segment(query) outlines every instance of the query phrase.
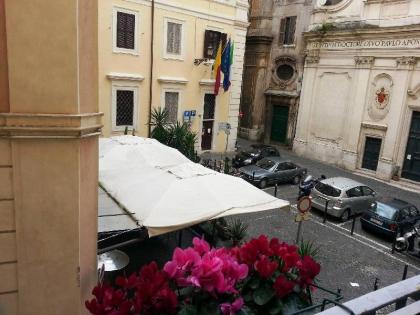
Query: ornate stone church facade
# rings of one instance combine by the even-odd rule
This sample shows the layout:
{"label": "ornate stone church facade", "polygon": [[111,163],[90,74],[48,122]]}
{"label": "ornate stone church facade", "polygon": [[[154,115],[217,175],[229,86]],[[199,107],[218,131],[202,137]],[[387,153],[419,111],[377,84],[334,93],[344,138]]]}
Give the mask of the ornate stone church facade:
{"label": "ornate stone church facade", "polygon": [[312,5],[310,0],[251,0],[250,23],[246,40],[246,45],[241,103],[241,113],[239,133],[241,137],[253,140],[261,140],[267,143],[272,142],[281,143],[292,146],[295,134],[304,62],[304,48],[302,34],[309,22]]}
{"label": "ornate stone church facade", "polygon": [[416,182],[420,180],[420,2],[413,0],[394,1],[374,0],[319,0],[311,15],[308,30],[304,33],[306,56],[296,134],[294,141],[294,149],[298,154],[341,166],[350,170],[356,170],[386,180],[402,178]]}

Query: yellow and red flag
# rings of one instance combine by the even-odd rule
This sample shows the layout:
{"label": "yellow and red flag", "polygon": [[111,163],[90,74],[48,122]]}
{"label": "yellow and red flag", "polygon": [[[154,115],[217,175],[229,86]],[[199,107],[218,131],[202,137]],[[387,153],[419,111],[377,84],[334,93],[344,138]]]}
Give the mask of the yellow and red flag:
{"label": "yellow and red flag", "polygon": [[219,45],[215,59],[213,67],[215,82],[214,91],[214,95],[216,95],[217,96],[219,91],[221,80],[221,73],[222,53],[222,41],[220,41]]}

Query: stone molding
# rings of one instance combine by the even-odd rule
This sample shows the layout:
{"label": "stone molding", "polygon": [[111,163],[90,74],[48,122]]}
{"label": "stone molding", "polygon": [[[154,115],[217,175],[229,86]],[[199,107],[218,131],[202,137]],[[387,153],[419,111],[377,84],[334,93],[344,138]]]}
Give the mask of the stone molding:
{"label": "stone molding", "polygon": [[113,80],[119,80],[134,81],[138,81],[140,82],[144,80],[144,76],[138,74],[120,73],[112,72],[106,75],[108,79]]}
{"label": "stone molding", "polygon": [[369,69],[373,66],[375,58],[376,57],[370,56],[357,56],[355,57],[354,58],[356,67],[359,68]]}
{"label": "stone molding", "polygon": [[372,129],[378,130],[385,131],[388,129],[387,125],[375,124],[376,123],[366,122],[362,122],[362,124],[361,124],[363,128]]}
{"label": "stone molding", "polygon": [[315,56],[316,55],[312,56],[307,56],[305,60],[306,65],[315,64],[319,63],[319,58],[320,60],[319,56]]}
{"label": "stone molding", "polygon": [[403,57],[396,58],[396,64],[397,68],[404,69],[412,69],[417,63],[417,57],[410,56],[410,57],[405,56]]}
{"label": "stone molding", "polygon": [[413,89],[409,89],[407,92],[408,95],[414,99],[418,99],[418,95],[417,95],[420,90],[420,84],[417,84]]}
{"label": "stone molding", "polygon": [[0,138],[23,138],[32,139],[36,138],[43,139],[77,139],[100,135],[102,127],[101,118],[103,113],[68,114],[42,114],[0,113]]}
{"label": "stone molding", "polygon": [[159,77],[157,80],[161,83],[179,84],[180,84],[184,85],[188,83],[188,80],[186,78],[168,77]]}

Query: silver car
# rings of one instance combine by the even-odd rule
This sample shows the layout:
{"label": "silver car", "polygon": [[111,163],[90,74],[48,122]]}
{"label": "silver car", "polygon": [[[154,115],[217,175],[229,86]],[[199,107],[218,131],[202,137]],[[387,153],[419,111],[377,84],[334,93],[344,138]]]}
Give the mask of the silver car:
{"label": "silver car", "polygon": [[347,221],[350,216],[364,211],[369,209],[375,205],[376,194],[372,189],[365,185],[354,180],[342,177],[336,177],[323,180],[318,183],[312,191],[311,195],[312,201],[312,207],[324,211],[326,202],[328,201],[328,214],[341,219],[343,221]]}

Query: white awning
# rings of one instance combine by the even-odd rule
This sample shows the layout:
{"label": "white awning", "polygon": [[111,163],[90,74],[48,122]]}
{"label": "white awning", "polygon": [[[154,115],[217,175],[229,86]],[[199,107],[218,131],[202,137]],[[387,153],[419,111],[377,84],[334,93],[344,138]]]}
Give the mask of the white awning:
{"label": "white awning", "polygon": [[175,149],[166,146],[153,139],[149,139],[132,136],[122,136],[100,139],[99,162],[99,180],[102,187],[116,200],[136,218],[141,225],[147,228],[150,236],[157,235],[184,228],[201,222],[220,217],[239,214],[276,209],[289,209],[289,202],[278,199],[251,185],[240,178],[218,173],[203,166],[192,162]]}

